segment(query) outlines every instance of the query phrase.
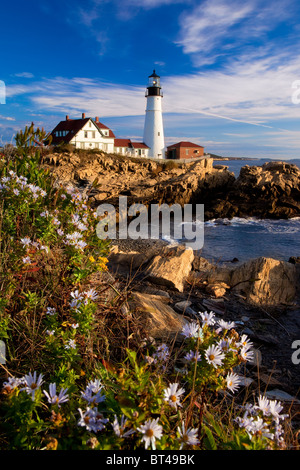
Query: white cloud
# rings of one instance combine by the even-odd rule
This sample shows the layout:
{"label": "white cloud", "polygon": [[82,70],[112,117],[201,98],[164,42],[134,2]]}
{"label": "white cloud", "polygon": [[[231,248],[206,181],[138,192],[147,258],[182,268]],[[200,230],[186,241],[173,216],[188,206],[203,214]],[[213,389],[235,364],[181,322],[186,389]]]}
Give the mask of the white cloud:
{"label": "white cloud", "polygon": [[34,74],[29,72],[22,72],[20,73],[15,73],[14,75],[15,77],[26,78],[33,78],[34,76]]}
{"label": "white cloud", "polygon": [[218,58],[231,57],[235,50],[235,56],[239,56],[242,47],[252,54],[254,48],[256,52],[260,52],[261,46],[266,47],[266,34],[276,28],[280,23],[289,18],[293,18],[293,12],[292,8],[293,0],[275,0],[271,3],[267,3],[260,0],[250,0],[246,2],[239,0],[234,0],[230,2],[223,0],[206,0],[191,11],[184,12],[180,18],[180,31],[176,44],[182,47],[183,53],[191,55],[196,66],[214,63]]}
{"label": "white cloud", "polygon": [[0,115],[0,120],[11,121],[15,121],[15,118],[8,116]]}

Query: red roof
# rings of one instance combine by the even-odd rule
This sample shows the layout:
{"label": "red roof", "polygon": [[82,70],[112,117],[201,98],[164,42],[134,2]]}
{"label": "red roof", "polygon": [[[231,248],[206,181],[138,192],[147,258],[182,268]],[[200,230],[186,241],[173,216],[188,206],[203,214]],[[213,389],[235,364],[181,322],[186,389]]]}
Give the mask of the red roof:
{"label": "red roof", "polygon": [[186,148],[204,148],[204,147],[194,143],[186,141],[182,141],[175,144],[171,145],[166,148],[170,149],[168,148],[175,148],[173,147],[179,148],[183,147]]}
{"label": "red roof", "polygon": [[115,139],[114,144],[115,147],[128,147],[126,148],[130,147],[131,142],[130,139]]}
{"label": "red roof", "polygon": [[94,122],[96,125],[100,130],[102,129],[109,130],[109,137],[111,137],[115,138],[115,136],[112,130],[107,127],[107,126],[102,123],[98,121],[94,121]]}
{"label": "red roof", "polygon": [[146,144],[137,142],[131,142],[131,146],[134,148],[145,148],[145,149],[149,148]]}

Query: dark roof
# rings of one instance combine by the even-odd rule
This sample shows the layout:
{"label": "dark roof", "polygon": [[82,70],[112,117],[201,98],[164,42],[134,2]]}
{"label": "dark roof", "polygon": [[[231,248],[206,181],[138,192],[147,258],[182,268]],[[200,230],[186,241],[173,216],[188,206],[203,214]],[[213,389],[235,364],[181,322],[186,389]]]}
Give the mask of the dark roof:
{"label": "dark roof", "polygon": [[204,147],[194,143],[186,141],[183,141],[176,143],[167,147],[168,149],[170,148],[174,148],[174,147],[178,148],[182,147],[187,148],[187,147],[192,148],[204,148]]}
{"label": "dark roof", "polygon": [[[70,141],[78,131],[80,131],[84,125],[88,122],[90,118],[86,118],[78,119],[67,119],[63,121],[60,121],[58,125],[53,129],[51,133],[52,137],[52,145],[56,145],[60,143],[69,143]],[[97,127],[98,127],[100,131],[103,129],[109,130],[109,137],[115,138],[114,133],[106,126],[100,122],[95,122],[97,121],[92,120]],[[66,131],[69,133],[64,136],[57,136],[54,134],[58,131]]]}
{"label": "dark roof", "polygon": [[130,139],[115,139],[114,144],[115,147],[130,147],[131,142]]}
{"label": "dark roof", "polygon": [[[86,118],[82,119],[78,119],[74,120],[70,119],[62,121],[60,121],[58,125],[53,129],[51,133],[52,137],[52,145],[56,145],[62,142],[68,143],[73,137],[86,123],[89,119],[90,118]],[[54,133],[58,131],[66,131],[69,133],[65,136],[56,136]]]}
{"label": "dark roof", "polygon": [[153,70],[153,72],[149,77],[149,78],[154,77],[160,78],[160,76],[156,74],[155,70]]}

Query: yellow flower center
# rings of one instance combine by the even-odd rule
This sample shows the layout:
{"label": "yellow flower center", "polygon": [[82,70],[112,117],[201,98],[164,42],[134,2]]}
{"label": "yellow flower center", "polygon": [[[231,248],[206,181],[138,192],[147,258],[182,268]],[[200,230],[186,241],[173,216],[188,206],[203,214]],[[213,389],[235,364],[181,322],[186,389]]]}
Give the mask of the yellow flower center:
{"label": "yellow flower center", "polygon": [[152,429],[148,429],[146,432],[146,436],[150,438],[153,437],[154,433]]}
{"label": "yellow flower center", "polygon": [[211,354],[210,353],[209,358],[212,362],[215,358],[215,355]]}
{"label": "yellow flower center", "polygon": [[37,388],[37,384],[36,383],[32,383],[30,386],[31,389],[33,390]]}
{"label": "yellow flower center", "polygon": [[177,401],[177,397],[174,395],[172,395],[171,394],[170,399],[172,402],[176,402]]}

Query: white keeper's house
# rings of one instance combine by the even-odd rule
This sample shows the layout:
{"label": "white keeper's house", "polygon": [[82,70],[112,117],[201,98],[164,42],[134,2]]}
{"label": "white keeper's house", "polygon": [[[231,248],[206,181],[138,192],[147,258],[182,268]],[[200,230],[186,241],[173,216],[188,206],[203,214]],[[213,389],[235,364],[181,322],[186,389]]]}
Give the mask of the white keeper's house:
{"label": "white keeper's house", "polygon": [[67,114],[65,121],[60,121],[55,128],[51,131],[52,140],[51,144],[56,146],[63,144],[70,144],[79,149],[98,149],[110,153],[116,153],[129,156],[148,156],[149,147],[141,142],[133,142],[129,139],[117,139],[112,130],[102,123],[100,122],[98,117],[93,118],[87,117],[83,112],[81,119],[70,119]]}

